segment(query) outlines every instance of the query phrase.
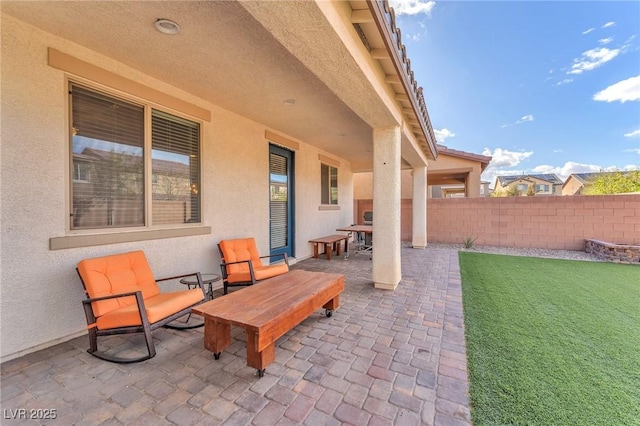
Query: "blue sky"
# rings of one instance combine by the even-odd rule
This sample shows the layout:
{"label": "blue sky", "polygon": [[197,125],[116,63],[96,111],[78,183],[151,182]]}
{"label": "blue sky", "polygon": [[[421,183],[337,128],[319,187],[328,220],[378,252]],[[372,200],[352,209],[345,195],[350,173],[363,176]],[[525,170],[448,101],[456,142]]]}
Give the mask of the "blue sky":
{"label": "blue sky", "polygon": [[611,170],[640,169],[640,2],[634,1],[494,1],[419,1],[391,0],[413,70],[419,85],[423,87],[431,121],[440,143],[454,149],[493,156],[492,162],[482,177],[493,185],[496,175],[543,173],[555,173],[563,180],[571,173]]}

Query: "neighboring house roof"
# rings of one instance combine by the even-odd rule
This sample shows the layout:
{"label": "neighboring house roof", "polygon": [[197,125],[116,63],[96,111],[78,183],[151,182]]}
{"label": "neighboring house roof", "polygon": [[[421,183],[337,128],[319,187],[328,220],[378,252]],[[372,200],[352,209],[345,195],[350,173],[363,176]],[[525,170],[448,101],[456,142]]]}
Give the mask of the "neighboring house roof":
{"label": "neighboring house roof", "polygon": [[633,173],[630,171],[623,171],[619,172],[599,172],[579,173],[575,173],[568,176],[563,185],[563,189],[570,180],[571,176],[575,179],[584,186],[584,185],[592,183],[592,181],[601,176],[611,175],[617,173],[622,173],[623,175]]}
{"label": "neighboring house roof", "polygon": [[588,180],[592,180],[598,176],[603,175],[608,173],[598,172],[592,172],[590,173],[577,173],[570,175],[577,179],[579,181],[583,183]]}
{"label": "neighboring house roof", "polygon": [[523,179],[531,181],[530,177],[531,178],[539,180],[543,180],[555,185],[561,185],[564,183],[554,174],[531,174],[527,175],[519,175],[501,176],[497,176],[496,179],[503,187],[506,186],[515,181]]}
{"label": "neighboring house roof", "polygon": [[492,157],[478,154],[471,153],[459,150],[451,149],[444,145],[438,144],[437,146],[438,154],[448,155],[454,157],[466,159],[474,161],[478,161],[481,165],[481,170],[484,171],[492,159]]}

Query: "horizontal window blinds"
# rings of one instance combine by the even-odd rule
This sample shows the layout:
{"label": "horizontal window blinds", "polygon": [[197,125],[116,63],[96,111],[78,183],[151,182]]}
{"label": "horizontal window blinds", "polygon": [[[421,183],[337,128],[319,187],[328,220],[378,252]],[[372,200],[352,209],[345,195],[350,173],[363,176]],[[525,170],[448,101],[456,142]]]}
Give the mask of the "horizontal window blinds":
{"label": "horizontal window blinds", "polygon": [[152,110],[152,117],[152,224],[158,224],[187,223],[200,222],[200,124],[157,110]]}
{"label": "horizontal window blinds", "polygon": [[271,153],[270,158],[270,246],[272,250],[287,246],[287,227],[288,219],[287,215],[288,183],[287,158],[283,156]]}
{"label": "horizontal window blinds", "polygon": [[72,131],[76,135],[98,140],[102,140],[132,146],[142,147],[144,143],[144,108],[140,106],[85,89],[79,86],[72,86],[72,93],[73,116]]}
{"label": "horizontal window blinds", "polygon": [[144,107],[88,90],[76,85],[71,85],[72,130],[72,212],[71,229],[81,229],[138,226],[144,225],[144,163],[143,159],[144,131]]}

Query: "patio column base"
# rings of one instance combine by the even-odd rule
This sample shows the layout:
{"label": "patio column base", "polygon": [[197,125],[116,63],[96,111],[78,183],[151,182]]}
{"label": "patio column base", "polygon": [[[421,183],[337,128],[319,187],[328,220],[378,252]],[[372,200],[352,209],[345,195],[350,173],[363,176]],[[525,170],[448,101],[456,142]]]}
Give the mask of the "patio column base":
{"label": "patio column base", "polygon": [[426,245],[412,245],[412,248],[417,249],[426,249]]}
{"label": "patio column base", "polygon": [[394,284],[382,283],[375,282],[374,284],[374,288],[378,289],[387,290],[395,290],[397,287],[399,283]]}

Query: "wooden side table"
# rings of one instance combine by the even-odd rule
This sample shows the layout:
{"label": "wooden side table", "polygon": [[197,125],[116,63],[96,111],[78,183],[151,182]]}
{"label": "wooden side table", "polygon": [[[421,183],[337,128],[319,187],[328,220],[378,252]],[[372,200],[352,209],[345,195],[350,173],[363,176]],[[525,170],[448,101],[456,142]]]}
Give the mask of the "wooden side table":
{"label": "wooden side table", "polygon": [[319,246],[324,246],[324,252],[326,255],[327,260],[331,260],[332,253],[335,249],[337,256],[340,256],[341,250],[341,242],[344,241],[344,250],[346,255],[348,255],[348,236],[342,235],[332,235],[323,237],[310,240],[308,241],[314,244],[314,252],[313,257],[318,259],[319,251]]}

